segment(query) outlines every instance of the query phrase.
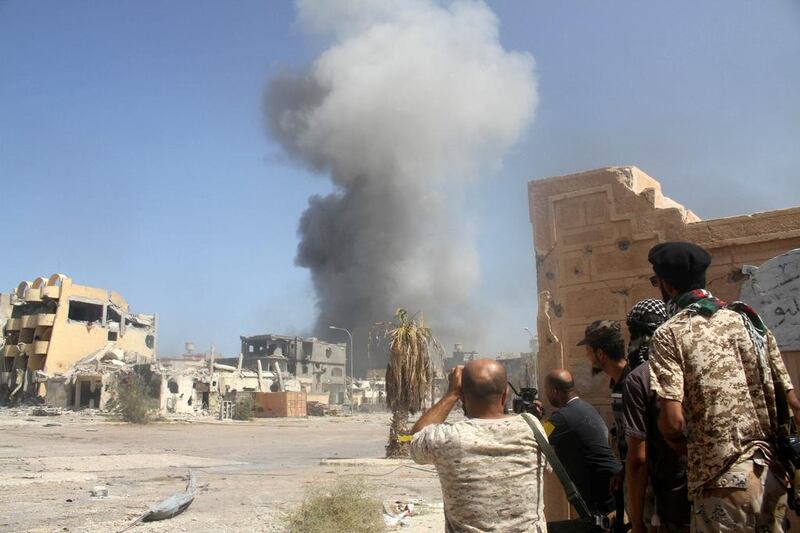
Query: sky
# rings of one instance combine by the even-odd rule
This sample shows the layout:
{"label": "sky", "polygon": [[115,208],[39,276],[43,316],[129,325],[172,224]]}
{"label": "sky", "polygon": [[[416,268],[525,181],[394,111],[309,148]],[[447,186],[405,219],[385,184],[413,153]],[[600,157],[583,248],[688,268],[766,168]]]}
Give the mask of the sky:
{"label": "sky", "polygon": [[[239,336],[270,332],[304,334],[315,319],[315,298],[308,271],[295,266],[298,221],[311,195],[331,192],[331,180],[291,161],[266,131],[263,104],[266,83],[283,69],[309,64],[329,43],[303,32],[291,1],[43,1],[0,0],[0,219],[4,258],[0,262],[0,290],[9,291],[22,280],[61,271],[80,284],[113,289],[127,298],[134,312],[159,313],[161,355],[182,354],[184,341],[232,355],[239,352]],[[661,182],[664,192],[705,219],[800,206],[800,7],[793,1],[564,2],[488,2],[500,20],[500,40],[505,48],[530,54],[535,58],[539,101],[534,120],[497,170],[464,187],[458,204],[478,243],[482,283],[475,297],[492,331],[477,349],[483,353],[526,350],[527,332],[536,322],[536,283],[526,185],[529,180],[605,166],[634,164]]]}

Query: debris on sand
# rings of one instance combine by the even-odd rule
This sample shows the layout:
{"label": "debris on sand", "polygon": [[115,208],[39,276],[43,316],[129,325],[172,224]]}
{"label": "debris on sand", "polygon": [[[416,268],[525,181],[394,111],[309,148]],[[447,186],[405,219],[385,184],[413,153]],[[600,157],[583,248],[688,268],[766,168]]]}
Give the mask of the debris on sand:
{"label": "debris on sand", "polygon": [[185,491],[181,493],[173,494],[156,505],[151,507],[149,511],[143,515],[120,532],[121,533],[133,527],[140,522],[150,522],[163,520],[172,518],[180,514],[190,506],[194,499],[196,487],[194,473],[189,471],[189,479]]}

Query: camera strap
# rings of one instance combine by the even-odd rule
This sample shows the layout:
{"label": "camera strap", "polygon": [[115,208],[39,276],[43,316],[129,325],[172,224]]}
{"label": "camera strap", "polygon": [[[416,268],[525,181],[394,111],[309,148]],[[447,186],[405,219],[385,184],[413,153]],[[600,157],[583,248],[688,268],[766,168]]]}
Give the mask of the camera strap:
{"label": "camera strap", "polygon": [[562,485],[565,491],[568,500],[577,511],[581,518],[593,521],[594,517],[578,490],[574,483],[570,478],[566,470],[558,458],[554,450],[541,430],[533,416],[528,413],[522,413],[521,415],[533,432],[536,441],[540,449],[544,454]]}

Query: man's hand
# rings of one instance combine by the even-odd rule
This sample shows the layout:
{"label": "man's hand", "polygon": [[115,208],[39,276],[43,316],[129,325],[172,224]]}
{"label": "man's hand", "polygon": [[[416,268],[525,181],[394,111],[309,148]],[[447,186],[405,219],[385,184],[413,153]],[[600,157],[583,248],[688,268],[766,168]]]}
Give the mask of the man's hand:
{"label": "man's hand", "polygon": [[455,404],[460,400],[463,366],[457,366],[450,371],[449,378],[449,386],[447,391],[441,399],[419,418],[412,428],[411,433],[415,434],[427,426],[433,424],[439,424],[444,422]]}
{"label": "man's hand", "polygon": [[464,366],[460,365],[453,368],[450,372],[448,377],[449,385],[446,395],[453,395],[457,397],[460,397],[462,385],[462,377]]}

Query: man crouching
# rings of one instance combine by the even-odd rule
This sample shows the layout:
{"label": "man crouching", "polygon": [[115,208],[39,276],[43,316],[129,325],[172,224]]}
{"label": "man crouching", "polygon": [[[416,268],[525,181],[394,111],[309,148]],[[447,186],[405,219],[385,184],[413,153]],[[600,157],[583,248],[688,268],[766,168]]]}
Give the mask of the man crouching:
{"label": "man crouching", "polygon": [[[546,462],[526,421],[519,415],[507,415],[504,409],[507,397],[507,378],[505,368],[497,361],[483,359],[471,361],[452,370],[449,376],[449,388],[444,397],[423,414],[412,429],[411,457],[416,463],[436,465],[443,494],[446,529],[448,533],[500,531],[505,532],[544,532],[546,528],[543,498],[543,475]],[[462,401],[467,420],[449,424],[443,423],[458,400]]]}

